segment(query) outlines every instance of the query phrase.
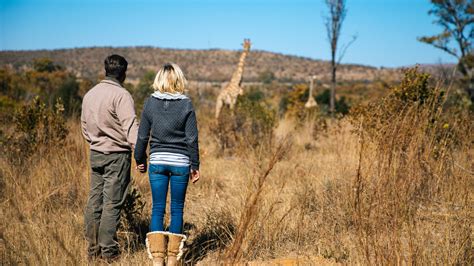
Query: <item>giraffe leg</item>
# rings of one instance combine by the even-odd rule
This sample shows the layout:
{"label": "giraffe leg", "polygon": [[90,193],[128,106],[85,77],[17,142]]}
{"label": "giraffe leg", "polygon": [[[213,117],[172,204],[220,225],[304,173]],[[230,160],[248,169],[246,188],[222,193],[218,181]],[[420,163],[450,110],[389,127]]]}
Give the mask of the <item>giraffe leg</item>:
{"label": "giraffe leg", "polygon": [[216,102],[215,117],[216,121],[218,120],[223,104],[223,102],[220,96],[219,95]]}
{"label": "giraffe leg", "polygon": [[236,106],[237,97],[233,97],[231,100],[230,98],[229,105],[230,110],[234,110],[235,104]]}
{"label": "giraffe leg", "polygon": [[229,108],[231,117],[234,118],[235,116],[235,112],[234,108],[236,104],[236,98],[232,98],[231,100],[230,98],[229,104]]}

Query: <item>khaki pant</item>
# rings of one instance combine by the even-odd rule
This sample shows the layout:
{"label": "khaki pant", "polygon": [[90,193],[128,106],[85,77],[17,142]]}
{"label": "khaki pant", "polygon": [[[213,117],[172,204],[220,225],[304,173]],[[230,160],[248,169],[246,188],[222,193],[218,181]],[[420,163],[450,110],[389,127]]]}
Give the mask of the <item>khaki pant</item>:
{"label": "khaki pant", "polygon": [[89,243],[88,254],[92,257],[101,255],[104,257],[112,257],[119,254],[119,250],[116,233],[120,217],[120,211],[125,198],[130,181],[131,159],[131,152],[103,154],[92,150],[90,155],[91,173],[91,177],[89,197],[85,211],[85,234]]}

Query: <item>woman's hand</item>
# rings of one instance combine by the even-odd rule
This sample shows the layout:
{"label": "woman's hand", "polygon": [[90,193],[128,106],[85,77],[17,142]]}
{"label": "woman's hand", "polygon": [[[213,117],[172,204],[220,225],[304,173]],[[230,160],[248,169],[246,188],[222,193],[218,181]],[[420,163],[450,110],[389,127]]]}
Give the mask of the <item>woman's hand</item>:
{"label": "woman's hand", "polygon": [[146,171],[146,164],[139,164],[141,165],[137,165],[136,168],[140,173],[146,173],[147,169]]}
{"label": "woman's hand", "polygon": [[199,170],[191,170],[190,174],[190,178],[192,183],[196,183],[200,178],[200,174]]}

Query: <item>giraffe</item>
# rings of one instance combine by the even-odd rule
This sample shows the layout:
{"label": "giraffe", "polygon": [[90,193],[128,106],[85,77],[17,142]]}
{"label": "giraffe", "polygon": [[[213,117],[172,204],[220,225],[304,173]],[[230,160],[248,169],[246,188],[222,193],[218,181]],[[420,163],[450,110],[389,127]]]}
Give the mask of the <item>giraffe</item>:
{"label": "giraffe", "polygon": [[314,79],[317,77],[315,76],[310,76],[310,81],[309,96],[308,101],[305,103],[305,107],[309,109],[317,106],[317,102],[314,100],[313,93],[313,87]]}
{"label": "giraffe", "polygon": [[242,76],[246,57],[249,52],[251,45],[250,39],[244,39],[243,47],[243,51],[240,57],[237,68],[234,73],[229,83],[226,83],[223,87],[218,96],[216,102],[215,118],[218,120],[220,113],[222,109],[223,105],[228,105],[232,111],[237,101],[238,96],[243,94],[243,90],[241,86]]}

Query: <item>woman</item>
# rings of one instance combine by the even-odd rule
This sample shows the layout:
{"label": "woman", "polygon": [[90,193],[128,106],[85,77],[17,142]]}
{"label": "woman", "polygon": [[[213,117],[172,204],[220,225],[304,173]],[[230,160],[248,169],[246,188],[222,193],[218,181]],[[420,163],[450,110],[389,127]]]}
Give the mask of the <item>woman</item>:
{"label": "woman", "polygon": [[[155,91],[145,103],[141,119],[135,150],[135,158],[138,170],[145,173],[147,160],[146,151],[149,139],[150,141],[149,177],[152,194],[152,211],[150,227],[150,231],[147,235],[147,247],[149,256],[153,261],[153,265],[163,265],[166,252],[167,254],[167,265],[176,265],[182,254],[182,250],[186,236],[182,234],[183,220],[183,212],[186,190],[189,178],[194,183],[200,179],[199,166],[199,155],[197,123],[194,109],[190,99],[184,95],[186,80],[181,69],[176,64],[166,63],[158,72],[152,86]],[[168,233],[164,231],[163,220],[166,204],[168,185],[170,186],[171,209],[171,219]],[[169,239],[166,245],[166,235]]]}

